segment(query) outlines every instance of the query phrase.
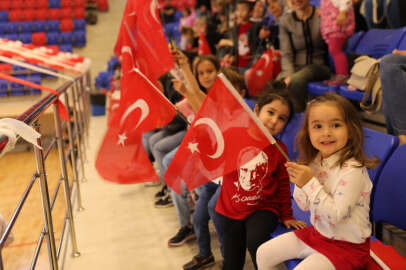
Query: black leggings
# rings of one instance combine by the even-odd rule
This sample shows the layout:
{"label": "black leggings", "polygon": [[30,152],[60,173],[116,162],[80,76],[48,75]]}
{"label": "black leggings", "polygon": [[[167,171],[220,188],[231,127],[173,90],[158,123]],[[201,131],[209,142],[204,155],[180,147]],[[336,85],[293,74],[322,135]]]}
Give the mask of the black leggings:
{"label": "black leggings", "polygon": [[246,247],[248,249],[255,267],[257,270],[256,257],[256,252],[259,246],[270,239],[270,233],[274,231],[278,223],[278,217],[274,212],[263,210],[259,210],[242,220],[236,220],[228,218],[225,218],[224,229],[224,261],[223,270],[242,270],[245,262]]}

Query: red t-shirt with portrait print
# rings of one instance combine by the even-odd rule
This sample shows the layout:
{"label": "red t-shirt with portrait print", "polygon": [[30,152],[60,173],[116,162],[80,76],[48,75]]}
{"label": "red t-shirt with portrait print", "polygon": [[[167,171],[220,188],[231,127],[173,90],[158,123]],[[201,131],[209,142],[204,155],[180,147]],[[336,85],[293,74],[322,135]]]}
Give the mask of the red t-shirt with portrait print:
{"label": "red t-shirt with portrait print", "polygon": [[238,67],[246,67],[250,63],[252,56],[249,45],[248,36],[249,29],[251,28],[252,24],[253,23],[249,22],[245,24],[240,24],[238,28]]}
{"label": "red t-shirt with portrait print", "polygon": [[[268,210],[277,214],[282,221],[293,219],[292,215],[290,185],[287,171],[285,165],[286,160],[275,145],[271,145],[263,150],[257,149],[250,149],[250,151],[255,151],[255,157],[235,171],[223,177],[220,195],[216,207],[216,211],[225,216],[230,218],[239,220],[244,219],[257,210]],[[281,141],[277,140],[278,144],[286,151],[286,147]]]}

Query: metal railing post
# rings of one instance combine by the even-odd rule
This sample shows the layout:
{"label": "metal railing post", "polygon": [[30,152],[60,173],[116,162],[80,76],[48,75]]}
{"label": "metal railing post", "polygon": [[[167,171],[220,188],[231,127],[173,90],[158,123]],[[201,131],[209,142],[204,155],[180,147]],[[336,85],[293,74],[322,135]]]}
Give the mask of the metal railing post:
{"label": "metal railing post", "polygon": [[66,218],[69,220],[70,227],[70,231],[72,242],[72,257],[76,257],[80,256],[80,252],[78,251],[76,235],[75,226],[74,220],[72,212],[71,197],[71,193],[68,178],[68,174],[66,165],[65,152],[64,142],[62,136],[61,121],[59,113],[59,109],[57,104],[54,104],[53,107],[54,111],[55,127],[58,149],[61,167],[61,171],[64,185],[65,196],[65,200],[67,216]]}
{"label": "metal railing post", "polygon": [[88,136],[86,128],[86,123],[83,104],[82,102],[84,97],[83,97],[79,87],[78,85],[79,81],[76,81],[73,85],[73,90],[75,102],[77,109],[77,113],[79,121],[79,126],[78,124],[81,142],[81,147],[83,147],[82,151],[84,159],[87,163],[87,157],[86,150],[85,152],[87,141],[86,143],[85,137],[87,137]]}
{"label": "metal railing post", "polygon": [[77,94],[76,87],[72,87],[73,99],[73,105],[72,103],[74,122],[74,132],[76,133],[77,147],[81,165],[82,173],[83,179],[82,177],[82,182],[86,182],[87,181],[85,176],[84,165],[84,158],[82,148],[83,144],[81,142],[83,138],[83,134],[80,133],[80,123],[81,119],[80,118],[80,113],[77,111],[79,110],[77,104]]}
{"label": "metal railing post", "polygon": [[[78,205],[78,211],[83,211],[84,209],[82,202],[81,195],[79,179],[79,175],[77,165],[77,160],[75,156],[75,141],[73,136],[72,125],[71,127],[72,119],[72,118],[69,113],[69,119],[70,121],[67,125],[69,142],[71,150],[70,156],[72,168],[73,168],[73,177],[74,177],[73,181],[76,185]],[[69,110],[70,108],[70,104],[69,95],[66,95],[65,98],[66,105]],[[72,106],[72,111],[74,111],[73,107]],[[75,123],[72,124],[75,126]],[[77,134],[76,137],[78,136]]]}
{"label": "metal railing post", "polygon": [[90,110],[89,106],[90,102],[89,97],[89,93],[88,89],[91,89],[87,86],[86,86],[84,82],[83,82],[85,78],[83,76],[79,81],[79,88],[81,99],[81,103],[83,111],[84,127],[84,128],[86,135],[87,139],[88,137],[89,126],[90,120]]}
{"label": "metal railing post", "polygon": [[[40,187],[44,217],[44,226],[45,230],[48,249],[49,258],[50,262],[50,266],[52,270],[58,270],[58,264],[53,226],[51,210],[49,196],[47,180],[45,169],[44,159],[43,154],[43,150],[36,147],[34,149],[36,160],[37,168],[40,178]],[[39,132],[39,125],[36,121],[34,124],[35,129]],[[39,137],[37,140],[38,145],[41,147],[41,140]]]}

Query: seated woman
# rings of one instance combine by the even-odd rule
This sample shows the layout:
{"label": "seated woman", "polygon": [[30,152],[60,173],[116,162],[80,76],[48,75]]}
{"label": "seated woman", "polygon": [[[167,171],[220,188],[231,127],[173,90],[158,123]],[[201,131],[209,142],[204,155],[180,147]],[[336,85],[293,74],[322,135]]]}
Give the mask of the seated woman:
{"label": "seated woman", "polygon": [[404,106],[406,99],[405,91],[406,87],[406,50],[402,51],[394,50],[392,54],[384,56],[381,60],[380,65],[380,77],[382,85],[383,107],[386,123],[388,133],[398,136],[400,145],[406,143],[406,107]]}
{"label": "seated woman", "polygon": [[330,69],[326,66],[327,52],[327,48],[322,38],[320,28],[320,18],[317,14],[317,8],[309,4],[309,0],[291,0],[293,11],[282,16],[279,21],[279,37],[281,57],[282,71],[277,78],[284,80],[294,100],[294,110],[297,112],[303,112],[306,106],[307,98],[307,83],[311,81],[322,81],[330,78]]}

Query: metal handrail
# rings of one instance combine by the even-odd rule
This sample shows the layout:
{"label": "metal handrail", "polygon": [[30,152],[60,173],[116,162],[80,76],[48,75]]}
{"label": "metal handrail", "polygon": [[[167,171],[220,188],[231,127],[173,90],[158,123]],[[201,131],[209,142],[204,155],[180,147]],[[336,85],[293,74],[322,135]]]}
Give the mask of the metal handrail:
{"label": "metal handrail", "polygon": [[[64,238],[64,236],[67,226],[70,230],[72,248],[72,256],[76,257],[80,255],[77,246],[75,227],[72,211],[72,194],[71,189],[75,188],[75,193],[78,204],[78,210],[83,210],[80,191],[79,178],[79,167],[81,168],[82,182],[85,180],[84,167],[84,162],[86,155],[85,150],[85,139],[87,136],[90,112],[89,106],[90,72],[86,73],[70,81],[65,82],[56,90],[58,94],[52,93],[47,95],[19,116],[17,119],[29,125],[33,125],[39,133],[39,127],[38,120],[41,114],[52,105],[54,110],[55,130],[55,135],[45,150],[34,147],[37,166],[37,170],[34,174],[27,188],[19,202],[15,211],[3,235],[0,235],[0,270],[4,269],[1,253],[7,239],[11,232],[14,225],[29,194],[36,179],[39,179],[43,209],[44,219],[44,223],[35,252],[30,269],[34,269],[44,237],[46,237],[51,270],[58,270],[58,261]],[[52,149],[57,144],[60,163],[60,176],[56,190],[51,201],[48,190],[47,175],[45,169],[45,160]],[[51,212],[60,188],[63,183],[65,199],[65,215],[62,233],[56,250],[52,218]],[[64,99],[69,112],[69,122],[63,122],[60,117],[59,113],[59,109],[56,102],[61,94],[65,94]],[[66,161],[69,156],[73,174],[72,187],[69,183]],[[0,152],[1,154],[8,142],[8,137],[0,134]],[[67,130],[68,136],[68,144],[66,148],[62,133],[62,129]],[[38,138],[36,143],[41,147],[41,138]],[[69,101],[70,96],[73,100],[71,105]],[[80,166],[76,163],[80,161]]]}
{"label": "metal handrail", "polygon": [[[33,123],[40,115],[43,112],[59,98],[55,93],[50,93],[41,99],[36,103],[24,112],[18,117],[16,119],[24,122],[29,125]],[[69,81],[65,82],[62,86],[58,87],[56,90],[60,95],[66,92],[69,87],[76,81],[80,79],[80,77],[76,77],[73,81]],[[0,134],[0,155],[8,142],[8,137]]]}

